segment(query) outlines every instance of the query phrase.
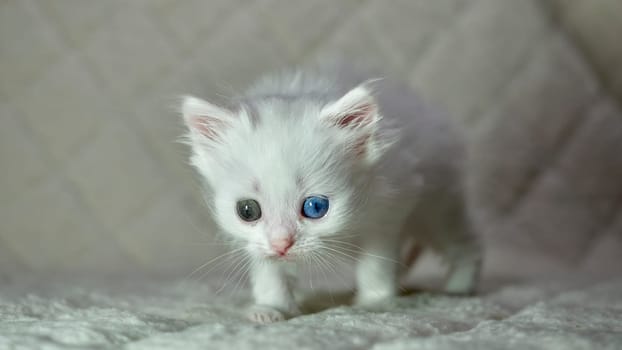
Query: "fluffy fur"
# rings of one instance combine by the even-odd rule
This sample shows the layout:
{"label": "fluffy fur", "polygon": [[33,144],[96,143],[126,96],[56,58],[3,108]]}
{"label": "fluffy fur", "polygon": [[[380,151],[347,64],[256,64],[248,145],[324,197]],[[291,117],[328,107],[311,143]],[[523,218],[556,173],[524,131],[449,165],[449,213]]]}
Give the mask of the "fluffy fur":
{"label": "fluffy fur", "polygon": [[[357,303],[372,305],[397,295],[401,248],[410,241],[410,261],[421,246],[434,249],[447,259],[450,264],[446,287],[448,292],[465,293],[474,289],[480,266],[480,248],[470,230],[464,204],[460,161],[464,158],[461,142],[445,119],[425,108],[407,88],[370,80],[338,70],[328,73],[295,71],[270,76],[260,81],[244,95],[233,100],[230,106],[218,106],[194,97],[185,97],[181,111],[189,131],[188,139],[193,151],[191,162],[205,181],[214,218],[223,230],[241,244],[253,261],[252,280],[255,305],[249,310],[249,317],[259,322],[273,322],[299,314],[286,273],[287,262],[307,262],[327,251],[339,254],[359,253],[357,272]],[[330,207],[327,215],[319,219],[308,219],[300,214],[304,197],[322,194],[330,199]],[[238,217],[235,204],[242,199],[254,199],[261,205],[262,217],[254,222],[245,222]],[[274,247],[285,240],[291,240],[293,244],[285,255],[277,254]]]}

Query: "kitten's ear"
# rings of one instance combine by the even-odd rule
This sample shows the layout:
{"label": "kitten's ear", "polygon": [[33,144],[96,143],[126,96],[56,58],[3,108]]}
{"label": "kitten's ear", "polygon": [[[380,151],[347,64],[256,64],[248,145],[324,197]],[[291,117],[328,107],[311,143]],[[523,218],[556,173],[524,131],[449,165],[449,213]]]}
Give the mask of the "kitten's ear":
{"label": "kitten's ear", "polygon": [[337,101],[323,108],[322,113],[322,117],[330,123],[340,128],[347,129],[364,129],[375,124],[378,118],[378,109],[377,104],[369,89],[363,85],[359,85],[347,93]]}
{"label": "kitten's ear", "polygon": [[376,153],[376,144],[374,135],[377,127],[377,122],[380,118],[378,110],[378,106],[370,90],[363,84],[351,90],[338,100],[323,108],[320,116],[332,126],[343,130],[344,141],[349,148],[353,150],[356,155],[366,155],[370,156]]}
{"label": "kitten's ear", "polygon": [[186,125],[190,131],[191,137],[195,140],[209,140],[214,141],[218,139],[222,132],[226,130],[230,125],[234,113],[226,109],[214,105],[204,100],[190,96],[184,96],[181,108],[183,117]]}

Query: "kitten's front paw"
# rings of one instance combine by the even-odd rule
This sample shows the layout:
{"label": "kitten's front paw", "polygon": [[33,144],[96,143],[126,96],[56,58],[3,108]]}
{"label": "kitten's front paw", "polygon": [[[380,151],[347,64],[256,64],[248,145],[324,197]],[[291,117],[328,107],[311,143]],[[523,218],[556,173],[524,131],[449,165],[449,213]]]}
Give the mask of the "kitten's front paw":
{"label": "kitten's front paw", "polygon": [[474,295],[481,267],[481,266],[480,260],[462,262],[453,267],[447,278],[445,286],[445,292],[454,295],[463,296]]}
{"label": "kitten's front paw", "polygon": [[392,305],[393,301],[395,300],[393,295],[362,295],[358,294],[355,299],[354,304],[365,309],[374,311],[375,310],[379,310],[384,309]]}
{"label": "kitten's front paw", "polygon": [[246,315],[248,319],[254,322],[262,324],[266,324],[283,321],[286,319],[285,315],[281,312],[273,308],[268,306],[258,305],[253,305],[247,310]]}

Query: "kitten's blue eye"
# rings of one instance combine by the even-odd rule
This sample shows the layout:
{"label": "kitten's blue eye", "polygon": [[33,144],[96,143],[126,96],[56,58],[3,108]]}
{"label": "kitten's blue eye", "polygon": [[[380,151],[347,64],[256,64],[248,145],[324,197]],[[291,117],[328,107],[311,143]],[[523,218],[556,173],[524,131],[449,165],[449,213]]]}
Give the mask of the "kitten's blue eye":
{"label": "kitten's blue eye", "polygon": [[321,196],[310,196],[312,197],[307,197],[304,201],[302,208],[302,212],[303,216],[313,219],[317,219],[325,216],[329,208],[329,201],[327,197]]}

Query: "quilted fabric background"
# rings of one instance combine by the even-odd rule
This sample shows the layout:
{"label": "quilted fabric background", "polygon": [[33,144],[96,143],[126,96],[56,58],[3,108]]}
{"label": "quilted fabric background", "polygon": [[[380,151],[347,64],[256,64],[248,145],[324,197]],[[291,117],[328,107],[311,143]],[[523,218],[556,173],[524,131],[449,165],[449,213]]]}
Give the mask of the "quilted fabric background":
{"label": "quilted fabric background", "polygon": [[198,191],[198,183],[186,163],[187,149],[175,142],[183,129],[174,107],[177,94],[191,93],[210,98],[235,92],[264,72],[331,54],[339,54],[408,81],[422,96],[450,113],[470,141],[469,181],[476,218],[491,247],[488,269],[523,267],[541,272],[568,269],[602,273],[622,260],[622,115],[614,97],[622,98],[622,46],[617,44],[622,7],[617,0],[583,2],[470,0],[400,1],[369,0],[259,1],[227,0],[54,1],[2,0],[0,8],[0,272],[59,272],[185,274],[221,249],[211,243],[213,230]]}

